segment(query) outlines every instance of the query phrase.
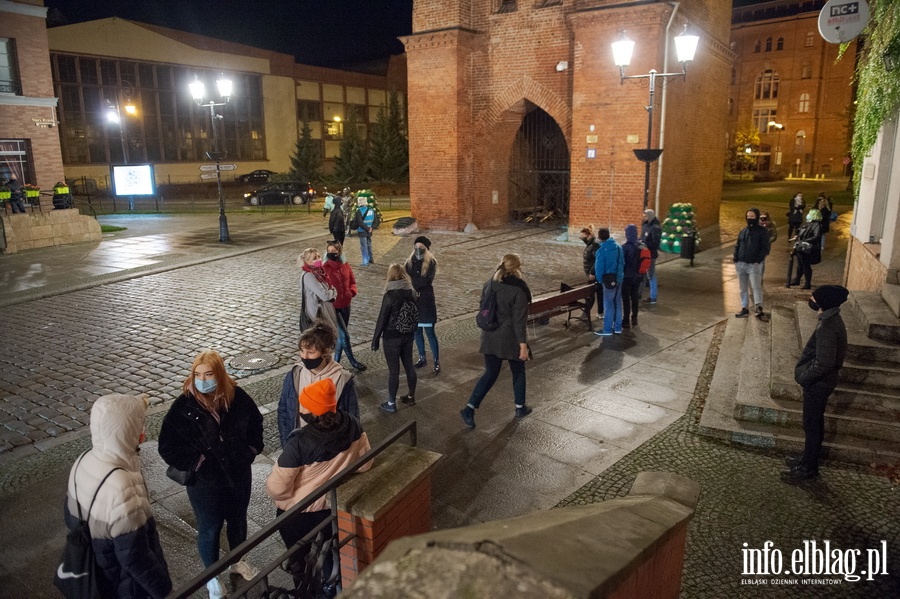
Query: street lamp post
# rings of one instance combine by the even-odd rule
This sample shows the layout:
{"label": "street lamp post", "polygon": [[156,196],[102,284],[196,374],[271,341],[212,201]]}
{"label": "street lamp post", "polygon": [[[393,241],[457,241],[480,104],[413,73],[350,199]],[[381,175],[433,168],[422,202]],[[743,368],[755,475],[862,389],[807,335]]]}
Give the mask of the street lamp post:
{"label": "street lamp post", "polygon": [[[119,99],[119,92],[120,90],[125,102],[124,107],[126,115],[134,116],[137,115],[137,109],[132,100],[134,89],[130,82],[123,80],[121,81],[128,88],[117,85],[115,103],[108,98],[105,100],[107,105],[107,121],[112,124],[115,124],[119,126],[123,165],[129,163],[126,140],[126,119],[122,118]],[[129,196],[129,209],[134,210],[133,197]],[[110,174],[112,177],[112,165],[110,159]],[[114,207],[115,205],[115,196],[113,196]]]}
{"label": "street lamp post", "polygon": [[232,81],[221,75],[216,82],[222,102],[215,102],[211,100],[205,103],[203,101],[205,94],[205,85],[196,76],[194,81],[189,84],[191,94],[199,108],[208,107],[213,140],[213,151],[205,153],[209,159],[214,159],[216,163],[216,172],[219,206],[219,242],[230,242],[222,185],[220,165],[221,160],[225,155],[226,151],[219,151],[216,121],[225,119],[223,115],[217,114],[215,110],[215,106],[225,106],[229,101],[232,94]]}
{"label": "street lamp post", "polygon": [[[769,121],[767,125],[769,129],[775,128],[778,132],[776,150],[776,166],[780,166],[782,161],[782,157],[780,145],[780,140],[781,134],[784,129],[784,125],[774,121]],[[768,170],[772,170],[771,168]]]}
{"label": "street lamp post", "polygon": [[612,48],[615,65],[620,69],[620,84],[624,84],[625,79],[649,79],[649,103],[644,107],[648,114],[648,122],[646,148],[633,150],[636,157],[645,164],[645,175],[643,201],[644,210],[648,209],[649,199],[650,175],[650,164],[658,159],[662,152],[662,148],[653,149],[651,143],[653,128],[653,113],[656,79],[678,76],[686,79],[686,69],[687,63],[693,60],[699,40],[699,36],[687,34],[687,25],[684,31],[674,38],[678,62],[682,64],[682,73],[658,73],[655,69],[651,69],[648,74],[640,75],[625,75],[625,68],[630,64],[635,42],[627,38],[623,29],[618,40],[612,43]]}

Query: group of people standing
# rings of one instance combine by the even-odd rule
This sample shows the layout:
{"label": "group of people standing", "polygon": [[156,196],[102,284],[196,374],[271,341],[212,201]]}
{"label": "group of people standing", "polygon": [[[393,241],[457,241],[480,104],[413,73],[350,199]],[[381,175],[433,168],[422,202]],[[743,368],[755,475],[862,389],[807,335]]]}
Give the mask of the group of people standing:
{"label": "group of people standing", "polygon": [[811,289],[812,271],[812,266],[821,262],[821,252],[825,247],[825,238],[836,215],[833,211],[833,204],[823,191],[818,196],[814,205],[803,217],[803,211],[806,207],[800,192],[791,199],[788,214],[789,231],[788,242],[793,244],[792,249],[792,254],[797,263],[796,275],[786,283],[786,287],[799,286],[801,277],[805,280],[802,289]]}

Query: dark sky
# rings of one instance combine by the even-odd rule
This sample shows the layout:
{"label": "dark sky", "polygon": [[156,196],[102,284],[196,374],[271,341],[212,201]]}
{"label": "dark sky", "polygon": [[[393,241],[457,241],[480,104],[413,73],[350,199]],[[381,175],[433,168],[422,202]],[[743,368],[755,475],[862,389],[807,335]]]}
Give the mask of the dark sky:
{"label": "dark sky", "polygon": [[314,65],[339,67],[402,53],[404,46],[395,38],[411,33],[412,0],[98,0],[45,0],[45,4],[51,11],[47,19],[51,27],[58,16],[68,24],[110,17],[118,17],[181,30],[293,55],[299,63]]}

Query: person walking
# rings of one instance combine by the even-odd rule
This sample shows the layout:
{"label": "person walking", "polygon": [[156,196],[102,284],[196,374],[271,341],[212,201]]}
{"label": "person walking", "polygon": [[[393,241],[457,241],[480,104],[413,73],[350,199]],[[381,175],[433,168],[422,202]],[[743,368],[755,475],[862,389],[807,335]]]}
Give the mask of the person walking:
{"label": "person walking", "polygon": [[[370,443],[358,420],[346,412],[339,409],[334,382],[331,378],[324,378],[303,388],[300,392],[298,402],[307,416],[308,424],[291,432],[265,484],[267,494],[274,500],[277,518],[302,501],[370,450]],[[295,588],[304,592],[303,597],[334,597],[340,571],[334,573],[332,551],[325,552],[320,578],[310,581],[305,574],[305,559],[309,551],[308,547],[292,555],[289,561],[289,569],[294,579]],[[327,493],[315,501],[302,512],[294,514],[281,524],[279,531],[286,547],[290,549],[321,524],[331,513]],[[363,472],[371,468],[374,462],[369,461],[356,471]]]}
{"label": "person walking", "polygon": [[362,258],[362,267],[374,263],[371,238],[375,220],[375,212],[373,208],[368,205],[367,196],[360,195],[357,200],[358,208],[354,217],[351,227],[357,231],[360,243]]}
{"label": "person walking", "polygon": [[385,360],[388,367],[388,399],[379,406],[382,410],[389,413],[396,413],[396,399],[399,386],[399,370],[402,363],[406,376],[408,393],[400,399],[406,405],[415,405],[415,394],[417,382],[417,376],[412,359],[412,350],[415,331],[417,327],[417,304],[410,280],[403,266],[394,262],[388,269],[385,291],[372,339],[372,351],[378,351],[380,343],[383,339]]}
{"label": "person walking", "polygon": [[821,213],[814,208],[809,210],[806,217],[807,222],[798,229],[796,236],[793,240],[794,244],[793,250],[798,264],[795,277],[786,287],[799,286],[801,275],[805,281],[802,289],[811,289],[812,266],[821,262]]}
{"label": "person walking", "polygon": [[342,201],[343,203],[343,196],[335,196],[333,199],[333,206],[330,212],[328,229],[333,239],[342,246],[345,240],[346,226]]}
{"label": "person walking", "polygon": [[830,229],[830,225],[832,221],[833,205],[831,201],[824,192],[820,192],[817,198],[816,207],[819,211],[821,215],[821,226],[820,247],[821,251],[825,249],[825,238]]}
{"label": "person walking", "polygon": [[648,208],[644,213],[641,234],[641,239],[644,244],[651,252],[651,264],[649,269],[646,274],[649,289],[649,293],[648,297],[645,301],[650,304],[656,304],[658,295],[658,285],[655,266],[656,267],[662,236],[662,228],[654,210]]}
{"label": "person walking", "polygon": [[352,367],[360,372],[367,370],[367,366],[357,361],[353,354],[349,333],[350,307],[351,301],[357,294],[357,287],[355,278],[351,267],[344,259],[342,252],[343,248],[341,242],[333,241],[326,246],[326,259],[322,264],[326,277],[326,282],[335,289],[337,295],[332,303],[336,315],[337,333],[338,337],[334,355],[335,361],[340,362],[343,353],[345,352]]}
{"label": "person walking", "polygon": [[11,193],[11,197],[8,199],[13,213],[25,213],[24,198],[24,186],[18,179],[17,175],[13,173],[7,181],[6,184]]}
{"label": "person walking", "polygon": [[336,341],[335,331],[324,322],[318,321],[300,335],[298,346],[300,353],[300,361],[285,375],[277,411],[277,419],[280,442],[283,447],[292,431],[305,425],[308,419],[308,413],[298,403],[298,398],[303,389],[309,385],[327,378],[333,380],[339,409],[359,420],[359,410],[358,397],[352,374],[341,366],[332,356]]}
{"label": "person walking", "polygon": [[498,378],[504,360],[508,362],[511,371],[516,419],[521,419],[532,412],[532,408],[526,405],[526,375],[525,362],[530,360],[526,328],[528,309],[532,295],[522,273],[520,257],[515,254],[506,254],[490,280],[484,286],[482,296],[491,291],[496,294],[496,307],[498,327],[492,331],[485,330],[481,331],[480,353],[484,355],[485,371],[476,384],[465,407],[459,412],[466,427],[475,429],[475,412]]}
{"label": "person walking", "polygon": [[810,308],[818,313],[818,321],[815,329],[807,342],[795,367],[794,378],[803,390],[803,405],[802,420],[805,437],[804,450],[800,455],[790,456],[785,459],[788,469],[781,473],[781,479],[789,483],[795,483],[817,477],[819,473],[818,468],[825,428],[824,415],[828,399],[836,387],[847,349],[847,334],[845,325],[840,314],[840,306],[847,300],[849,293],[845,287],[834,285],[824,285],[813,291],[808,303]]}
{"label": "person walking", "polygon": [[763,301],[762,274],[765,260],[770,250],[769,234],[765,227],[760,226],[760,211],[756,208],[750,208],[746,214],[747,226],[739,232],[733,255],[733,260],[738,278],[740,291],[741,309],[735,316],[741,318],[749,316],[749,295],[748,288],[752,290],[757,318],[762,318],[764,314]]}
{"label": "person walking", "polygon": [[413,249],[404,266],[417,297],[418,319],[418,325],[415,332],[415,343],[418,353],[418,361],[414,364],[415,368],[421,368],[427,365],[424,337],[427,335],[433,358],[433,372],[439,373],[440,369],[438,341],[435,332],[435,325],[437,320],[435,295],[433,287],[433,283],[437,269],[437,262],[430,250],[431,242],[426,236],[420,236],[415,239]]}
{"label": "person walking", "polygon": [[[93,404],[90,414],[92,448],[80,456],[70,471],[64,513],[66,525],[71,530],[81,521],[86,521],[90,530],[91,542],[100,575],[96,582],[101,596],[128,599],[150,598],[162,599],[172,591],[172,583],[161,545],[156,522],[151,509],[150,497],[142,471],[138,446],[145,439],[144,424],[148,404],[146,396],[113,394],[100,397]],[[58,571],[57,576],[66,575]]]}
{"label": "person walking", "polygon": [[[205,568],[219,560],[221,529],[227,524],[228,547],[233,550],[247,539],[247,516],[252,484],[251,464],[264,449],[263,434],[263,418],[255,402],[227,373],[221,356],[213,350],[204,350],[194,358],[190,372],[182,385],[182,393],[174,402],[163,420],[160,432],[158,449],[162,459],[175,469],[192,473],[196,480],[185,488],[196,519],[198,551]],[[217,576],[206,583],[210,599],[217,599],[226,595],[224,581]],[[250,581],[259,571],[242,560],[231,566],[230,571]]]}
{"label": "person walking", "polygon": [[803,222],[803,211],[805,210],[806,206],[804,202],[802,193],[796,193],[789,202],[789,208],[786,214],[788,222],[788,232],[787,236],[790,241],[796,231]]}
{"label": "person walking", "polygon": [[621,292],[622,300],[622,329],[628,329],[638,324],[638,314],[642,281],[642,276],[639,272],[641,247],[639,245],[638,230],[636,224],[628,224],[625,229],[626,242],[622,246],[624,260],[623,267],[623,279]]}
{"label": "person walking", "polygon": [[624,279],[624,253],[622,248],[611,236],[608,228],[599,228],[598,237],[601,243],[596,255],[595,264],[595,275],[603,288],[604,315],[602,328],[594,332],[599,336],[609,336],[622,333],[623,314],[622,287]]}
{"label": "person walking", "polygon": [[602,289],[596,279],[594,269],[596,254],[600,244],[594,233],[593,225],[589,224],[581,229],[579,236],[581,240],[585,245],[582,264],[588,284],[594,285],[594,293],[585,299],[584,318],[592,327],[591,311],[596,303],[599,320],[603,318],[603,310]]}

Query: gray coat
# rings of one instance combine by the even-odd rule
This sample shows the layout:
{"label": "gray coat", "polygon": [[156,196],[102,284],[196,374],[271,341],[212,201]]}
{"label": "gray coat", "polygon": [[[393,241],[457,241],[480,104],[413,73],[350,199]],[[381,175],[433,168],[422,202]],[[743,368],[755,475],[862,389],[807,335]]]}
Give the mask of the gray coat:
{"label": "gray coat", "polygon": [[510,275],[501,282],[490,281],[485,285],[492,285],[497,295],[497,312],[500,325],[495,331],[482,331],[481,338],[480,353],[494,356],[508,360],[519,360],[520,352],[520,344],[527,342],[526,329],[528,306],[531,301],[531,293],[526,283],[520,279]]}
{"label": "gray coat", "polygon": [[836,307],[823,312],[820,316],[815,330],[809,339],[795,368],[795,381],[803,387],[815,386],[834,388],[837,384],[839,372],[843,364],[847,348],[847,334],[845,326],[840,314],[840,308]]}
{"label": "gray coat", "polygon": [[337,294],[336,290],[332,287],[322,283],[312,272],[303,271],[300,282],[301,292],[305,300],[307,317],[312,321],[318,318],[332,326],[337,334],[339,327],[335,310],[332,303]]}

